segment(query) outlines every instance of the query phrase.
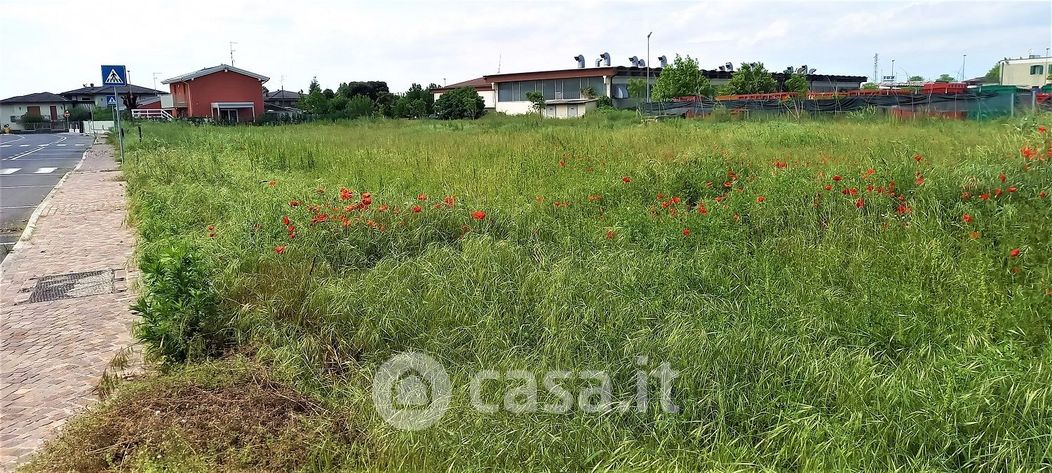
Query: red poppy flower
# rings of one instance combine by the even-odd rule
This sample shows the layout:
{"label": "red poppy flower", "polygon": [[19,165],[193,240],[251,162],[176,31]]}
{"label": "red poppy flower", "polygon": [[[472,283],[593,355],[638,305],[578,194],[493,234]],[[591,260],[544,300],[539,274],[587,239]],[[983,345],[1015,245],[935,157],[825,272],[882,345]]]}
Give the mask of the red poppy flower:
{"label": "red poppy flower", "polygon": [[426,194],[422,193],[417,196],[417,200],[420,201],[424,201],[428,200],[428,196]]}
{"label": "red poppy flower", "polygon": [[999,179],[1002,183],[1006,181],[1006,176],[1004,172],[1001,172],[998,177]]}
{"label": "red poppy flower", "polygon": [[1010,251],[1009,255],[1014,258],[1019,256],[1021,254],[1021,250],[1019,248],[1015,248]]}
{"label": "red poppy flower", "polygon": [[607,232],[606,230],[605,238],[608,240],[612,240],[616,238],[616,235],[614,231],[610,230],[608,230]]}
{"label": "red poppy flower", "polygon": [[897,207],[896,212],[900,215],[905,215],[911,212],[912,210],[911,208],[903,204],[899,204]]}
{"label": "red poppy flower", "polygon": [[722,185],[726,188],[731,188],[733,185],[732,181],[727,181]]}
{"label": "red poppy flower", "polygon": [[422,208],[418,205],[414,205],[411,209],[412,212],[414,213],[418,213],[422,211]]}
{"label": "red poppy flower", "polygon": [[703,203],[699,203],[697,207],[697,212],[703,215],[707,215],[708,214],[708,210],[704,205]]}
{"label": "red poppy flower", "polygon": [[824,185],[823,188],[826,191],[830,191],[832,188],[832,186],[827,184],[828,185]]}
{"label": "red poppy flower", "polygon": [[290,220],[288,216],[286,215],[284,216],[282,216],[282,223],[287,226],[290,225]]}
{"label": "red poppy flower", "polygon": [[349,200],[352,196],[352,192],[348,189],[341,187],[340,190],[340,197],[339,195],[340,200]]}
{"label": "red poppy flower", "polygon": [[918,153],[919,154],[914,154],[916,155],[912,158],[917,162],[919,162],[923,160],[922,156]]}
{"label": "red poppy flower", "polygon": [[216,228],[215,225],[209,225],[208,224],[207,229],[209,232],[214,232]]}
{"label": "red poppy flower", "polygon": [[559,164],[559,167],[564,167],[566,166],[566,162],[564,160],[560,160],[558,164]]}
{"label": "red poppy flower", "polygon": [[291,201],[290,200],[289,205],[292,207],[296,207],[300,206],[300,202],[295,200]]}
{"label": "red poppy flower", "polygon": [[451,196],[446,196],[443,200],[447,207],[453,207],[455,204],[455,196],[449,195]]}
{"label": "red poppy flower", "polygon": [[855,202],[855,206],[860,209],[864,206],[865,202],[863,198],[858,198]]}
{"label": "red poppy flower", "polygon": [[386,212],[389,208],[388,204],[384,203],[383,205],[382,203],[378,209],[381,212]]}
{"label": "red poppy flower", "polygon": [[1013,193],[1017,191],[1017,187],[1015,186],[1009,186],[1007,189],[1008,192]]}
{"label": "red poppy flower", "polygon": [[682,233],[684,237],[688,237],[691,233],[691,230],[688,228],[684,228],[682,231]]}
{"label": "red poppy flower", "polygon": [[994,197],[1000,197],[1004,191],[1000,188],[994,190]]}
{"label": "red poppy flower", "polygon": [[765,202],[766,198],[762,195],[760,195],[756,197],[756,201],[757,203],[761,203]]}
{"label": "red poppy flower", "polygon": [[485,219],[487,214],[486,213],[486,212],[479,210],[475,210],[471,215],[474,220],[476,220],[480,221]]}
{"label": "red poppy flower", "polygon": [[274,248],[274,251],[278,254],[284,254],[286,250],[286,245],[279,245]]}
{"label": "red poppy flower", "polygon": [[968,224],[972,223],[973,219],[973,217],[969,214],[966,213],[962,215],[962,221]]}
{"label": "red poppy flower", "polygon": [[864,173],[865,177],[867,177],[871,176],[876,173],[875,169],[870,168]]}
{"label": "red poppy flower", "polygon": [[1040,193],[1039,191],[1039,198],[1043,198],[1047,197],[1047,193],[1045,191],[1041,191]]}
{"label": "red poppy flower", "polygon": [[774,164],[775,167],[781,169],[785,168],[787,167],[787,163],[783,161],[775,161]]}
{"label": "red poppy flower", "polygon": [[1032,159],[1036,156],[1037,152],[1033,149],[1028,146],[1024,146],[1024,147],[1020,149],[1021,152],[1026,159]]}
{"label": "red poppy flower", "polygon": [[915,184],[919,186],[923,185],[925,182],[925,178],[921,175],[917,175],[917,177],[915,179]]}
{"label": "red poppy flower", "polygon": [[869,186],[868,184],[866,188],[867,192],[872,192],[874,189],[874,187],[871,183]]}
{"label": "red poppy flower", "polygon": [[671,200],[672,204],[677,204],[681,202],[681,198],[679,197],[672,197]]}
{"label": "red poppy flower", "polygon": [[273,179],[268,182],[268,186],[273,188],[274,187],[277,185],[277,181]]}
{"label": "red poppy flower", "polygon": [[981,200],[988,200],[990,197],[991,196],[987,193],[984,193],[979,196]]}
{"label": "red poppy flower", "polygon": [[623,176],[621,180],[624,182],[622,183],[629,183],[631,182],[631,178],[627,176]]}
{"label": "red poppy flower", "polygon": [[838,175],[834,175],[832,178],[834,182],[835,181],[838,182],[842,180],[842,176]]}
{"label": "red poppy flower", "polygon": [[1039,133],[1043,133],[1047,132],[1047,128],[1044,126],[1039,126],[1037,129]]}
{"label": "red poppy flower", "polygon": [[720,196],[715,197],[715,200],[717,203],[721,203],[725,198],[726,197],[722,195]]}

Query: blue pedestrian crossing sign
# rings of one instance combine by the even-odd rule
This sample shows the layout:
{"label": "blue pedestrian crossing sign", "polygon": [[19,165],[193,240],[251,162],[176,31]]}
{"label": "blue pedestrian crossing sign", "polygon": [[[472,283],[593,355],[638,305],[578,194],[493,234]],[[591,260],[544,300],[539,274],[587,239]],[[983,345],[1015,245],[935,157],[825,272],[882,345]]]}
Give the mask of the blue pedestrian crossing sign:
{"label": "blue pedestrian crossing sign", "polygon": [[106,102],[107,106],[113,106],[117,105],[117,100],[115,96],[113,95],[108,95],[106,98]]}
{"label": "blue pedestrian crossing sign", "polygon": [[118,86],[127,84],[126,77],[126,69],[124,65],[101,65],[102,81],[103,85],[110,86]]}

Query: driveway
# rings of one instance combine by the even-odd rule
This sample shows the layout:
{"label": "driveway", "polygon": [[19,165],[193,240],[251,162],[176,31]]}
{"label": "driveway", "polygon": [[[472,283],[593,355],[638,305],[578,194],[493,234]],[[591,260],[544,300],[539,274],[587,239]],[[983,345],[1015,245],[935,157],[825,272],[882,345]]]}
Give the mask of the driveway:
{"label": "driveway", "polygon": [[74,168],[93,140],[92,136],[64,133],[47,134],[0,135],[0,257],[5,257],[19,237],[27,221],[34,210],[65,174]]}

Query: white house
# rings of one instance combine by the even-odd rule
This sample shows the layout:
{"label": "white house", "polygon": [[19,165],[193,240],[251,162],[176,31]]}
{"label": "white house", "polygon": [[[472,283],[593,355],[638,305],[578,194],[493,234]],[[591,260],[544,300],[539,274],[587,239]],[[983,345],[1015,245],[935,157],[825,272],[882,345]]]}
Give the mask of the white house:
{"label": "white house", "polygon": [[64,120],[64,113],[71,107],[71,102],[62,96],[48,92],[41,92],[26,95],[7,98],[0,101],[0,122],[14,130],[56,129],[65,127]]}

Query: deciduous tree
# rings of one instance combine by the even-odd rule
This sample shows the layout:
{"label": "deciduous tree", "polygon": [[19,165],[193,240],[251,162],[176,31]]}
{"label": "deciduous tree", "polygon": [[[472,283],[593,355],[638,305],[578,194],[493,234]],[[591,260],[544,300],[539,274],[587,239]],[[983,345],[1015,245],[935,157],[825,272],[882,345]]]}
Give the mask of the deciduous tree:
{"label": "deciduous tree", "polygon": [[677,54],[673,62],[669,65],[662,69],[661,73],[654,85],[651,94],[652,99],[658,101],[664,101],[683,96],[712,96],[714,92],[713,88],[707,78],[703,75],[697,60],[688,56],[684,57]]}

